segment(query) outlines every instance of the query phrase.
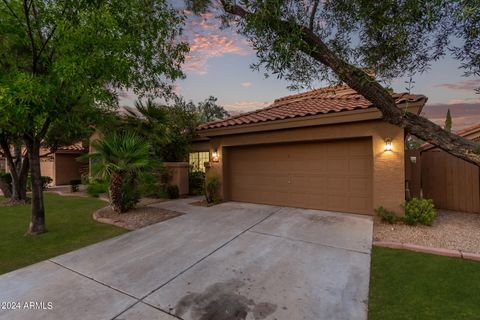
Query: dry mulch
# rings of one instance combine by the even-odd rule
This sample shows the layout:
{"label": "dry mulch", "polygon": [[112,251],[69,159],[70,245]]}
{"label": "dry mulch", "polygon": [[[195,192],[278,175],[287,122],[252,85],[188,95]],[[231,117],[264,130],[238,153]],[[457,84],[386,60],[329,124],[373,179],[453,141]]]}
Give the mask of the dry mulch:
{"label": "dry mulch", "polygon": [[379,217],[375,217],[374,222],[374,241],[387,241],[403,243],[408,243],[438,248],[444,248],[458,250],[465,252],[476,253],[480,253],[480,214],[470,213],[465,213],[443,210],[438,210],[436,218],[432,226],[425,226],[421,225],[413,226],[406,225],[401,223],[392,225],[381,221]]}
{"label": "dry mulch", "polygon": [[100,222],[113,224],[129,230],[136,230],[147,226],[153,224],[183,215],[183,213],[172,211],[154,207],[149,207],[149,204],[167,201],[163,199],[154,199],[146,198],[141,200],[137,207],[127,212],[119,214],[114,211],[110,206],[100,209],[94,213],[94,218]]}

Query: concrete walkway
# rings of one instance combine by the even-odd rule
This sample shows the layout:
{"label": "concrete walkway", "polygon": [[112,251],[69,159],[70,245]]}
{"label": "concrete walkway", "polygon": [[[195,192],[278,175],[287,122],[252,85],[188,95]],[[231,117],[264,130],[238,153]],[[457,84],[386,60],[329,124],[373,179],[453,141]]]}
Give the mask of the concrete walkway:
{"label": "concrete walkway", "polygon": [[0,319],[96,319],[159,319],[163,320],[180,319],[211,320],[272,319],[367,319],[368,294],[372,223],[369,217],[354,215],[241,203],[226,203],[208,208],[189,205],[192,199],[183,199],[154,205],[187,214],[0,276],[0,302],[15,302],[15,310],[0,310]]}

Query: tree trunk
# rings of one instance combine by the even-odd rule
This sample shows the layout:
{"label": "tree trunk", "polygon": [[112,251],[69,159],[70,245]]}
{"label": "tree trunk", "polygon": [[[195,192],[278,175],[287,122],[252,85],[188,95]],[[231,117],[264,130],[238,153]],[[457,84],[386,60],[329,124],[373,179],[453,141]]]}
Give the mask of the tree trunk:
{"label": "tree trunk", "polygon": [[36,235],[47,232],[45,221],[45,213],[43,197],[43,192],[40,167],[40,142],[26,138],[25,140],[29,158],[31,178],[32,188],[31,213],[31,220],[27,234]]}
{"label": "tree trunk", "polygon": [[[427,119],[418,115],[407,112],[403,112],[397,107],[394,99],[377,81],[362,70],[348,63],[331,51],[318,35],[308,28],[300,25],[292,26],[291,21],[278,20],[271,24],[272,29],[279,34],[287,35],[293,32],[301,31],[301,35],[303,43],[303,52],[333,70],[337,76],[349,86],[362,95],[381,111],[384,120],[394,125],[404,128],[406,132],[432,144],[453,155],[476,165],[480,166],[479,144],[444,130],[439,126]],[[221,2],[226,12],[244,19],[254,15],[238,5],[222,0]]]}
{"label": "tree trunk", "polygon": [[113,173],[110,179],[109,192],[110,198],[110,202],[111,206],[115,212],[120,213],[124,212],[122,194],[121,190],[123,182],[123,178],[121,174],[117,172]]}
{"label": "tree trunk", "polygon": [[28,175],[29,167],[29,161],[28,157],[23,157],[21,151],[21,146],[14,146],[14,155],[12,155],[9,142],[8,141],[5,134],[0,134],[0,145],[7,160],[7,163],[12,180],[12,186],[11,190],[10,201],[14,203],[25,203],[27,200],[26,187],[26,183]]}

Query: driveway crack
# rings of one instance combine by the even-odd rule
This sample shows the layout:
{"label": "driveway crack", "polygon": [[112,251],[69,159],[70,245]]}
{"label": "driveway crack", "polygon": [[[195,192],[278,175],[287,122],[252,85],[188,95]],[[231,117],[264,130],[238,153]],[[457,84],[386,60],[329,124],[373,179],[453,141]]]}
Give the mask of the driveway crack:
{"label": "driveway crack", "polygon": [[248,230],[249,232],[263,235],[286,239],[291,241],[295,241],[326,247],[336,249],[343,250],[351,252],[369,255],[371,254],[368,252],[342,247],[319,243],[290,237],[272,234],[267,233],[253,230]]}

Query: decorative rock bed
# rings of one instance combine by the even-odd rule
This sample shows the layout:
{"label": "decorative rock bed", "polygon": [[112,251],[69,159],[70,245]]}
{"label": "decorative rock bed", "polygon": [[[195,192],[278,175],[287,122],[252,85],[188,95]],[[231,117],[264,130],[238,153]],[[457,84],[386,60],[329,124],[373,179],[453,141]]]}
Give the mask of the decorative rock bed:
{"label": "decorative rock bed", "polygon": [[425,252],[430,251],[429,253],[468,258],[478,256],[480,259],[480,214],[453,212],[455,211],[438,210],[437,217],[432,226],[422,226],[424,225],[411,226],[403,224],[397,224],[391,225],[382,221],[376,216],[374,220],[374,244]]}

